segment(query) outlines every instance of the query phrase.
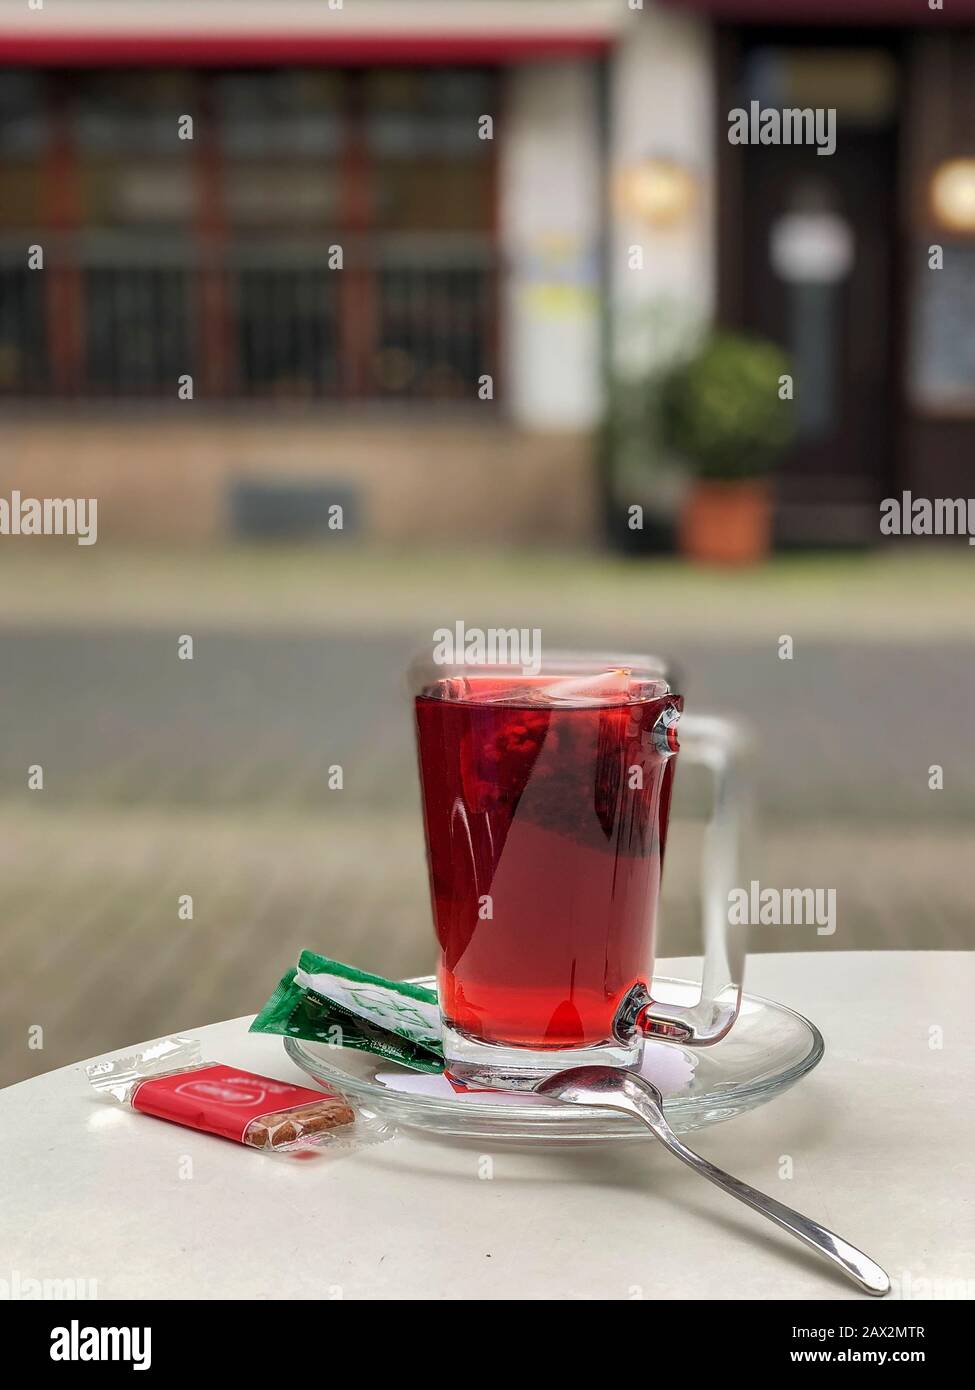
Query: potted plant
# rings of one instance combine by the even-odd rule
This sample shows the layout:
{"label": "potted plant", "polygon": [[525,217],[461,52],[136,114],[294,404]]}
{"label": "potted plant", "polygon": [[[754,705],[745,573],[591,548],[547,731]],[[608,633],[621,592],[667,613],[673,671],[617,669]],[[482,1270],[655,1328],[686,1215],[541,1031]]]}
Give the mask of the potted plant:
{"label": "potted plant", "polygon": [[661,383],[659,402],[661,433],[664,444],[692,470],[695,478],[679,521],[680,548],[691,558],[712,563],[737,564],[753,563],[767,556],[771,537],[771,493],[767,476],[793,435],[790,403],[780,397],[781,379],[790,369],[785,354],[774,344],[746,335],[719,333],[710,337],[695,354],[670,370]]}

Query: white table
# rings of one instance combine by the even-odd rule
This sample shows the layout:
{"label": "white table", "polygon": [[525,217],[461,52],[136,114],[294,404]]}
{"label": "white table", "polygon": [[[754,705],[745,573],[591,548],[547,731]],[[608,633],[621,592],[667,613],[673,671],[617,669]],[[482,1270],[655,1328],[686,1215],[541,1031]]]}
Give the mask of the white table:
{"label": "white table", "polygon": [[[407,1135],[340,1161],[305,1165],[264,1157],[242,1147],[93,1101],[80,1063],[0,1091],[0,1266],[20,1278],[96,1280],[98,1297],[420,1298],[858,1298],[858,1292],[792,1240],[690,1173],[653,1143],[491,1151],[493,1178],[482,1178],[484,1147]],[[690,1137],[703,1154],[838,1231],[884,1264],[900,1290],[937,1293],[937,1281],[975,1280],[973,1072],[975,953],[822,953],[752,957],[747,983],[751,991],[778,998],[810,1016],[826,1034],[827,1056],[814,1073],[771,1104]],[[276,1038],[247,1035],[248,1018],[197,1029],[205,1056],[287,1079],[302,1080]],[[662,962],[662,972],[692,977],[692,961]],[[793,1179],[778,1176],[785,1155],[792,1158]]]}

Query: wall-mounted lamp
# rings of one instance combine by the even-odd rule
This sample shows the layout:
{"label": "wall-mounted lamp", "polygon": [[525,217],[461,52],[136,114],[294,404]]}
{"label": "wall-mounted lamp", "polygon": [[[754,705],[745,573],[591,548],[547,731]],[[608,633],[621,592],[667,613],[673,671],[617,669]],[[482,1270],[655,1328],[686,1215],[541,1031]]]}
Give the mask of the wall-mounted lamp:
{"label": "wall-mounted lamp", "polygon": [[616,193],[618,206],[623,214],[637,219],[654,228],[671,227],[683,221],[692,211],[697,199],[697,182],[692,172],[677,161],[666,157],[649,156],[623,169],[617,179]]}
{"label": "wall-mounted lamp", "polygon": [[932,211],[940,226],[948,231],[975,236],[975,158],[967,157],[953,159],[943,163],[935,170],[930,183],[930,202]]}

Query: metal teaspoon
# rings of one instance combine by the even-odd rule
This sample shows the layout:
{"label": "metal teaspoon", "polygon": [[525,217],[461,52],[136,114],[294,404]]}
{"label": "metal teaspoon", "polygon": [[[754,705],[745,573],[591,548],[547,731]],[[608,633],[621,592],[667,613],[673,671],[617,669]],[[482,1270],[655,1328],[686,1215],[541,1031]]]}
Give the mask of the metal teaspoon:
{"label": "metal teaspoon", "polygon": [[674,1133],[665,1118],[661,1093],[644,1078],[613,1067],[596,1065],[574,1068],[560,1072],[542,1081],[535,1089],[535,1093],[573,1104],[618,1110],[637,1117],[670,1152],[695,1171],[772,1221],[833,1263],[866,1293],[880,1297],[890,1291],[890,1281],[883,1269],[862,1252],[826,1228],[725,1172],[686,1147]]}

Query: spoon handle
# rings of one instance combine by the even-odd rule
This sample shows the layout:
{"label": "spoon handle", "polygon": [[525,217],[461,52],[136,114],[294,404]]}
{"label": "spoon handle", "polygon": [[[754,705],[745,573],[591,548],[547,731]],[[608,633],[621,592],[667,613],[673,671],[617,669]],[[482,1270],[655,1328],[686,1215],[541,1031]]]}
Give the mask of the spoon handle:
{"label": "spoon handle", "polygon": [[640,1118],[670,1152],[701,1175],[767,1218],[831,1261],[865,1292],[878,1297],[890,1291],[890,1281],[884,1270],[861,1251],[826,1228],[729,1174],[691,1150],[673,1133],[662,1112],[649,1097],[642,1095],[636,1105]]}

